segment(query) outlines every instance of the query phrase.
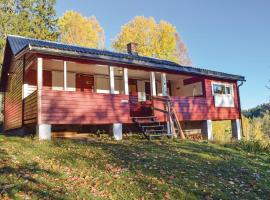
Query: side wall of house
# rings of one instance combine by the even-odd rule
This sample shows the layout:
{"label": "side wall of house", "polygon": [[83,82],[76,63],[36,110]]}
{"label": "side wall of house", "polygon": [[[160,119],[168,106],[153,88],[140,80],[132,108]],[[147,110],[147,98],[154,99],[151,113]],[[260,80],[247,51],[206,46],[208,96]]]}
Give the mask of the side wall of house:
{"label": "side wall of house", "polygon": [[[206,93],[204,97],[182,97],[172,96],[171,98],[173,102],[176,112],[180,121],[189,121],[212,120],[226,120],[239,119],[240,117],[239,102],[238,97],[237,82],[228,81],[206,78],[208,79],[204,79],[205,87],[205,93]],[[215,102],[214,97],[212,93],[212,82],[228,83],[233,85],[233,89],[234,95],[233,94],[234,102],[234,107],[219,107],[215,106]],[[154,106],[161,109],[164,109],[164,103],[159,101],[154,101]],[[155,111],[155,115],[157,116],[160,121],[164,120],[164,114],[158,111]]]}
{"label": "side wall of house", "polygon": [[22,127],[22,120],[23,106],[22,95],[23,75],[23,60],[18,60],[12,64],[11,69],[12,73],[9,77],[7,88],[7,90],[5,94],[4,103],[4,129],[7,130],[18,128]]}
{"label": "side wall of house", "polygon": [[[239,119],[240,117],[239,102],[238,95],[237,82],[235,81],[226,81],[215,79],[205,79],[205,87],[207,102],[209,110],[208,119],[217,120],[235,119]],[[218,83],[225,83],[232,84],[233,88],[233,93],[234,107],[216,107],[215,104],[214,97],[212,93],[212,84],[213,82]]]}

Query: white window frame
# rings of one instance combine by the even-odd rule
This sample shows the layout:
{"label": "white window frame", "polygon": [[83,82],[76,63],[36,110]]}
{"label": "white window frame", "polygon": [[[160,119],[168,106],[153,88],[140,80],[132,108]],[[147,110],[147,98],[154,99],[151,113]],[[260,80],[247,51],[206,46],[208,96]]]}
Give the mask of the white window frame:
{"label": "white window frame", "polygon": [[[233,84],[229,83],[217,82],[212,82],[212,94],[213,96],[217,95],[221,95],[234,96],[234,93]],[[222,85],[226,87],[224,88],[229,87],[230,87],[231,94],[215,94],[214,91],[214,85]]]}

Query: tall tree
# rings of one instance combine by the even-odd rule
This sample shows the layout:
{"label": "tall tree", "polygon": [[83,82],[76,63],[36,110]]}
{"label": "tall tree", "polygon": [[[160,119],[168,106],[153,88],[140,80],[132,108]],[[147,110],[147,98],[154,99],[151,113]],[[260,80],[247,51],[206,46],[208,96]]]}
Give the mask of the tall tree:
{"label": "tall tree", "polygon": [[14,31],[15,27],[14,25],[13,27],[15,16],[15,4],[14,0],[0,0],[0,65],[1,65],[3,58],[3,48],[5,44],[5,40],[6,34]]}
{"label": "tall tree", "polygon": [[32,22],[33,26],[33,31],[36,38],[43,39],[52,40],[56,40],[58,36],[57,29],[57,23],[56,12],[55,8],[56,0],[35,0],[33,5],[33,18]]}
{"label": "tall tree", "polygon": [[95,17],[93,16],[89,18],[82,16],[81,14],[74,11],[68,11],[59,19],[59,23],[60,39],[61,41],[66,43],[73,44],[90,47],[93,48],[104,48],[104,31],[103,29]]}
{"label": "tall tree", "polygon": [[187,49],[186,47],[180,38],[179,34],[177,32],[175,27],[171,24],[163,20],[157,23],[152,16],[148,18],[141,16],[137,16],[122,27],[120,32],[117,36],[113,42],[112,47],[116,50],[122,52],[126,52],[126,44],[130,42],[136,42],[138,45],[138,52],[140,55],[153,57],[161,59],[165,59],[180,63],[183,59],[178,56],[187,57]]}
{"label": "tall tree", "polygon": [[188,66],[192,66],[192,62],[189,56],[188,51],[188,50],[185,44],[178,33],[175,34],[176,40],[176,56],[178,60],[177,63],[181,64],[179,65]]}
{"label": "tall tree", "polygon": [[5,38],[7,34],[17,34],[23,36],[32,37],[40,39],[57,40],[58,35],[56,31],[57,29],[57,21],[55,7],[55,0],[0,0],[0,47],[1,51],[0,54],[2,57],[3,50],[5,43]]}

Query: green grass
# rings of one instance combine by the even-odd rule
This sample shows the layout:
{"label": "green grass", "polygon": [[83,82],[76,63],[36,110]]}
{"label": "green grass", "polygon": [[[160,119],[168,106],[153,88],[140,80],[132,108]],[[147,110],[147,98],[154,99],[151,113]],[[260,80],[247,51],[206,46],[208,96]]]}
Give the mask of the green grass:
{"label": "green grass", "polygon": [[110,199],[270,199],[270,156],[266,154],[252,154],[238,148],[224,146],[202,142],[183,141],[177,140],[147,141],[137,138],[128,139],[118,142],[107,139],[98,139],[88,142],[64,140],[58,140],[50,142],[41,142],[28,138],[8,137],[0,136],[0,192],[1,198],[22,199]]}

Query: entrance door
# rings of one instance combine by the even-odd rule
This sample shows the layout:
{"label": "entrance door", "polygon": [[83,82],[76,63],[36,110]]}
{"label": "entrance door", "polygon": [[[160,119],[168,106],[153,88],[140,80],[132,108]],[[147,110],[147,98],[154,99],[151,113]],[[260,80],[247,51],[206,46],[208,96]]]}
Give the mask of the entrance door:
{"label": "entrance door", "polygon": [[76,74],[76,91],[93,92],[94,92],[94,77],[91,75],[80,74]]}
{"label": "entrance door", "polygon": [[137,80],[135,80],[131,79],[130,81],[129,79],[129,90],[130,96],[129,94],[130,110],[130,115],[133,117],[139,117],[148,116],[152,116],[152,108],[151,110],[152,102],[147,100],[151,99],[150,98],[151,92],[150,86],[150,83],[145,82],[145,87],[146,101],[138,101],[138,95]]}

